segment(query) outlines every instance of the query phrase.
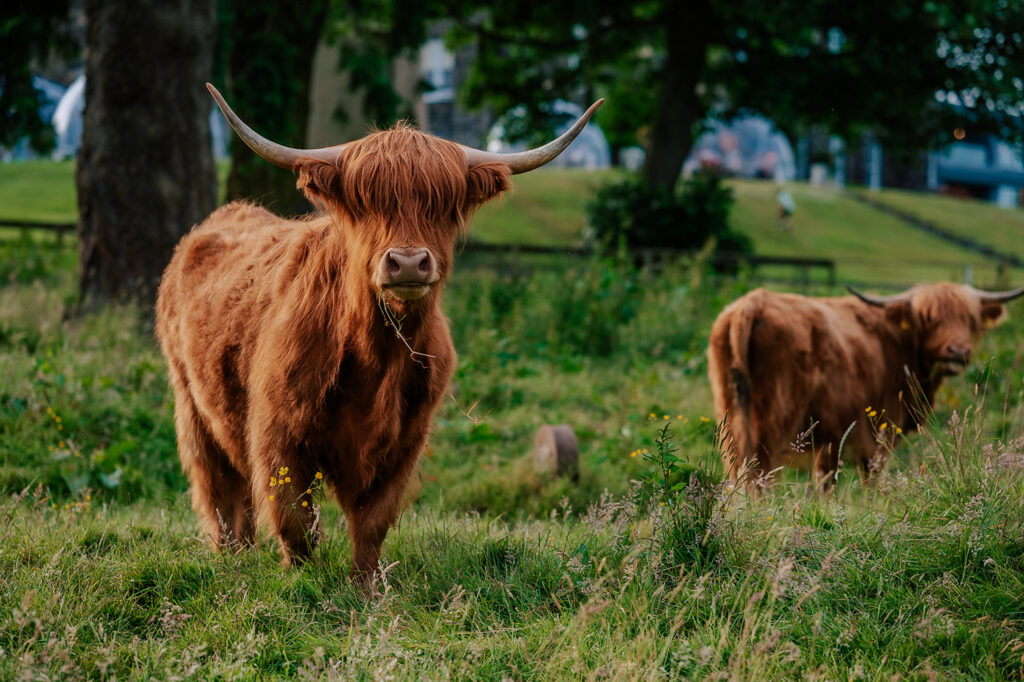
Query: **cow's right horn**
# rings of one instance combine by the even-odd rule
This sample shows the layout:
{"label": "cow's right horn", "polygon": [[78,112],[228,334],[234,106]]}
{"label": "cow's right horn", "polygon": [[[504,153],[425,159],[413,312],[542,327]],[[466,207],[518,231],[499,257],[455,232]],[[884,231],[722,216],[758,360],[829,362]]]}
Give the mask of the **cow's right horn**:
{"label": "cow's right horn", "polygon": [[499,153],[482,151],[470,147],[462,146],[468,166],[472,167],[485,163],[494,162],[506,164],[510,169],[512,174],[521,174],[535,169],[551,161],[563,152],[580,133],[598,108],[604,102],[603,98],[592,104],[584,114],[575,122],[571,128],[554,140],[540,147],[522,152],[510,153]]}
{"label": "cow's right horn", "polygon": [[312,159],[335,164],[345,145],[318,149],[296,149],[284,146],[271,141],[258,134],[242,121],[228,105],[217,89],[212,84],[208,83],[206,85],[228,122],[246,145],[261,157],[280,167],[293,170],[300,161]]}
{"label": "cow's right horn", "polygon": [[998,292],[987,292],[970,287],[982,302],[997,302],[1001,303],[1009,301],[1019,297],[1024,296],[1024,286],[1013,290]]}
{"label": "cow's right horn", "polygon": [[882,307],[894,303],[908,302],[911,298],[910,292],[904,292],[900,294],[889,296],[870,296],[862,293],[851,286],[846,286],[847,290],[852,294],[864,302],[874,306]]}

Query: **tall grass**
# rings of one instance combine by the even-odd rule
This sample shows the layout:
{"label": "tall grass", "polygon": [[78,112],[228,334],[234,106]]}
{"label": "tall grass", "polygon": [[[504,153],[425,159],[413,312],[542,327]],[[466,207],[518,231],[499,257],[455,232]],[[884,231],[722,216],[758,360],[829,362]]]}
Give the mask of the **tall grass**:
{"label": "tall grass", "polygon": [[[845,475],[832,494],[818,495],[806,475],[787,472],[768,493],[754,500],[723,484],[703,358],[707,331],[718,309],[749,285],[712,277],[699,263],[681,262],[657,274],[597,262],[556,271],[504,272],[466,262],[450,285],[446,305],[461,358],[454,386],[422,462],[419,497],[387,538],[379,596],[368,600],[346,579],[351,555],[342,514],[329,503],[322,511],[326,540],[308,566],[283,570],[271,542],[238,554],[212,554],[198,535],[175,454],[170,398],[163,363],[133,311],[112,309],[71,323],[61,319],[71,277],[60,263],[0,291],[0,603],[0,678],[120,678],[499,679],[603,678],[624,679],[1007,679],[1024,675],[1024,386],[1021,382],[1020,316],[985,337],[975,366],[941,390],[929,426],[896,447],[887,469],[868,487]],[[570,423],[580,439],[582,475],[578,483],[534,475],[527,457],[534,432],[543,423]]]}

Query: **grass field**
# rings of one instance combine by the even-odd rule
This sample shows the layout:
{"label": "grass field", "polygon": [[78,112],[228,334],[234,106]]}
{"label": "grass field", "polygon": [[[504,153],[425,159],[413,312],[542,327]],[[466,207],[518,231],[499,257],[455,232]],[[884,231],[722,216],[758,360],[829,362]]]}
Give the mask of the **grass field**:
{"label": "grass field", "polygon": [[[751,500],[721,484],[704,353],[710,321],[725,304],[755,284],[748,278],[718,278],[698,261],[682,261],[656,274],[582,260],[524,272],[459,263],[444,302],[460,357],[451,399],[441,410],[420,472],[418,497],[385,542],[386,580],[368,600],[346,579],[351,553],[342,516],[330,501],[323,504],[326,541],[308,565],[284,570],[270,541],[242,554],[213,554],[199,536],[176,455],[171,398],[162,359],[132,309],[113,308],[69,323],[61,314],[74,289],[73,262],[29,243],[0,248],[0,570],[0,679],[563,679],[1016,679],[1024,675],[1024,358],[1024,303],[1012,304],[1009,322],[987,334],[969,371],[941,389],[930,426],[899,444],[884,476],[867,488],[848,470],[831,496],[814,494],[806,475],[787,472],[767,496]],[[536,476],[528,453],[540,424],[571,423],[581,441],[580,481]],[[868,213],[851,212],[857,204],[797,188],[798,210],[838,223],[829,247],[851,256],[860,242],[842,242],[840,222],[855,234],[877,229]],[[771,185],[737,183],[738,213],[746,206],[759,246],[779,237],[755,206],[773,202]],[[686,485],[667,492],[660,465],[673,447],[682,460],[667,481]],[[533,205],[560,200],[571,214],[566,187]],[[552,184],[540,182],[521,194],[541,193]]]}
{"label": "grass field", "polygon": [[1005,210],[989,202],[931,195],[892,189],[885,189],[870,196],[875,200],[906,212],[956,234],[996,248],[1004,252],[1024,259],[1024,210]]}

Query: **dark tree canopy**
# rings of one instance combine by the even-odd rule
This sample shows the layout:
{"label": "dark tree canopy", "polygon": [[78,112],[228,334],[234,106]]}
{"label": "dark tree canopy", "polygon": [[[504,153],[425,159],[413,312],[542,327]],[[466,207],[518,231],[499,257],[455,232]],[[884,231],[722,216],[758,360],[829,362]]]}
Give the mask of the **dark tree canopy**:
{"label": "dark tree canopy", "polygon": [[979,126],[1019,136],[1024,69],[1024,4],[1018,0],[862,0],[854,3],[835,0],[734,0],[730,2],[650,0],[625,4],[616,0],[571,0],[561,3],[523,3],[516,0],[492,0],[483,4],[467,1],[436,8],[460,18],[449,37],[453,45],[473,44],[478,56],[461,96],[471,106],[491,106],[498,112],[523,104],[528,112],[519,131],[551,129],[551,103],[558,97],[584,103],[601,94],[610,100],[598,117],[614,145],[641,143],[649,149],[644,175],[655,186],[671,186],[690,147],[694,130],[709,113],[729,115],[745,109],[763,113],[792,134],[818,124],[847,137],[869,130],[891,144],[914,147],[941,140],[952,130],[951,119],[965,116]]}
{"label": "dark tree canopy", "polygon": [[[248,2],[241,0],[219,0],[216,82],[238,115],[266,137],[282,144],[300,148],[305,146],[309,109],[310,84],[315,52],[324,30],[329,0],[316,0],[312,2]],[[295,188],[294,173],[273,166],[252,153],[235,135],[230,138],[231,171],[227,183],[228,199],[244,198],[257,201],[285,215],[304,212],[311,207]],[[203,96],[210,99],[203,88]]]}

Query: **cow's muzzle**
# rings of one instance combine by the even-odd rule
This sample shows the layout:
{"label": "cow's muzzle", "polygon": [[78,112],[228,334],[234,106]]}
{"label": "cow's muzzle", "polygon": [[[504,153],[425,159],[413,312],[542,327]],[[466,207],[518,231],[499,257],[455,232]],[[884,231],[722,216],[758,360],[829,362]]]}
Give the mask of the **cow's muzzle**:
{"label": "cow's muzzle", "polygon": [[429,249],[422,247],[389,248],[383,256],[378,267],[378,277],[382,289],[403,300],[416,300],[426,295],[438,279],[437,261]]}
{"label": "cow's muzzle", "polygon": [[937,366],[943,374],[950,375],[958,374],[964,371],[965,367],[969,364],[972,350],[969,346],[960,346],[948,345],[945,356],[938,359]]}

